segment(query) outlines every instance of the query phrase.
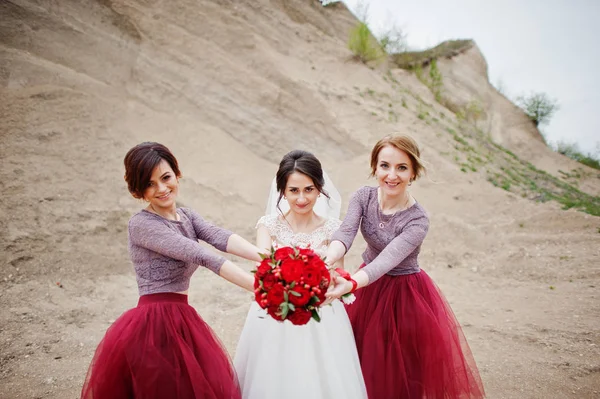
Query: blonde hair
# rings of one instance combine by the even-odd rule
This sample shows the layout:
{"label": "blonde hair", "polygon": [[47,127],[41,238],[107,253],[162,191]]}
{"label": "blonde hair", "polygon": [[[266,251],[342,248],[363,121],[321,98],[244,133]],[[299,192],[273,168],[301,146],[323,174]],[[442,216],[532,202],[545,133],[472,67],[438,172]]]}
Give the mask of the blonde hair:
{"label": "blonde hair", "polygon": [[407,135],[400,135],[398,136],[387,136],[381,139],[376,143],[371,152],[371,158],[370,162],[371,168],[371,176],[374,176],[376,171],[379,152],[386,146],[390,146],[406,153],[411,161],[414,174],[414,180],[418,179],[422,174],[426,173],[426,167],[420,157],[420,150],[415,140],[411,137]]}

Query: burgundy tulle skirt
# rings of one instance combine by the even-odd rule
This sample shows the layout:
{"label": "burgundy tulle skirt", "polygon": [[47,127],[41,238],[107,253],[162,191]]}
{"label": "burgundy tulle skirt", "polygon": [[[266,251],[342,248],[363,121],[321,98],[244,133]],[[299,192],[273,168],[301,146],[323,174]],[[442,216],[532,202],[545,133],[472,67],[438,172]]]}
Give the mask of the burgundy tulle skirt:
{"label": "burgundy tulle skirt", "polygon": [[418,273],[402,276],[384,276],[356,293],[356,301],[347,307],[354,333],[369,399],[433,399],[484,398],[484,389],[474,360],[459,324],[448,304],[433,281],[423,270]]}
{"label": "burgundy tulle skirt", "polygon": [[162,293],[141,296],[137,307],[126,312],[109,327],[92,360],[82,392],[81,397],[86,399],[157,398],[203,398],[220,399],[241,398],[236,376],[226,352],[210,328],[187,302],[187,295],[171,293]]}

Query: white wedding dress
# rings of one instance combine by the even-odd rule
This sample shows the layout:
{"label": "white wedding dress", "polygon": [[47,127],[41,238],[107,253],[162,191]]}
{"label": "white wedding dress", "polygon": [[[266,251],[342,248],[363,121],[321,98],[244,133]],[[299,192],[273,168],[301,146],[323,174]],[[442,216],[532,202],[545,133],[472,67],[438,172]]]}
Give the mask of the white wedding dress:
{"label": "white wedding dress", "polygon": [[[311,320],[306,325],[296,326],[289,321],[279,322],[271,318],[256,302],[252,302],[238,345],[234,361],[244,399],[366,399],[367,395],[358,357],[351,325],[343,304],[339,301],[334,301],[332,305],[320,309],[321,323]],[[337,219],[328,218],[324,225],[310,233],[294,233],[286,222],[279,220],[278,215],[267,215],[259,220],[257,226],[261,224],[267,227],[274,244],[280,247],[287,246],[312,247],[319,255],[324,255],[331,236],[342,223]]]}

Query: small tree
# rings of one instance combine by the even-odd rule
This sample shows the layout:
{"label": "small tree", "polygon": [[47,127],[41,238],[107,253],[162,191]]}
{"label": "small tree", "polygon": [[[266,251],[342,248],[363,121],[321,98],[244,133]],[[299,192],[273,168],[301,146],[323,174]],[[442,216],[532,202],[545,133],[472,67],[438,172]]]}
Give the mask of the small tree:
{"label": "small tree", "polygon": [[355,5],[354,10],[353,9],[354,14],[360,22],[364,22],[365,24],[368,22],[370,5],[369,5],[368,1],[359,0]]}
{"label": "small tree", "polygon": [[537,126],[548,124],[554,113],[560,109],[557,100],[549,98],[547,94],[543,93],[533,93],[527,96],[521,96],[517,97],[517,103],[534,123]]}
{"label": "small tree", "polygon": [[380,35],[380,43],[383,50],[388,54],[395,54],[405,52],[407,49],[406,35],[401,28],[396,25],[397,24],[392,24],[390,28],[389,28]]}

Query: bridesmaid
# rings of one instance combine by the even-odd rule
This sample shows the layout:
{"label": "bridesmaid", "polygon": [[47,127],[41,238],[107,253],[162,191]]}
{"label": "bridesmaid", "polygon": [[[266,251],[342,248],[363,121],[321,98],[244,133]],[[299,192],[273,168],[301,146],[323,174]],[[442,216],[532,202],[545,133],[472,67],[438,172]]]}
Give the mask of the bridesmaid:
{"label": "bridesmaid", "polygon": [[352,195],[346,217],[338,231],[333,234],[326,260],[333,265],[350,249],[359,227],[367,244],[360,270],[352,276],[336,277],[336,285],[327,295],[331,300],[362,287],[356,294],[356,302],[347,308],[353,329],[369,398],[447,399],[484,397],[484,389],[475,363],[460,326],[449,305],[427,273],[420,269],[417,258],[429,227],[429,219],[424,209],[411,195],[408,188],[425,171],[416,142],[409,136],[384,137],[375,145],[371,153],[371,174],[377,179],[378,187],[362,187]]}
{"label": "bridesmaid", "polygon": [[236,376],[229,359],[221,344],[211,329],[188,303],[187,295],[191,276],[200,264],[229,281],[249,291],[253,291],[253,277],[231,262],[200,245],[198,240],[205,241],[220,250],[260,262],[259,249],[239,236],[209,223],[192,209],[175,207],[181,174],[175,157],[164,145],[147,142],[133,147],[125,156],[125,179],[133,197],[145,200],[148,205],[129,220],[129,251],[135,271],[140,296],[137,307],[127,311],[109,327],[92,360],[81,396],[86,399],[155,398],[199,398],[226,399],[241,398]]}

